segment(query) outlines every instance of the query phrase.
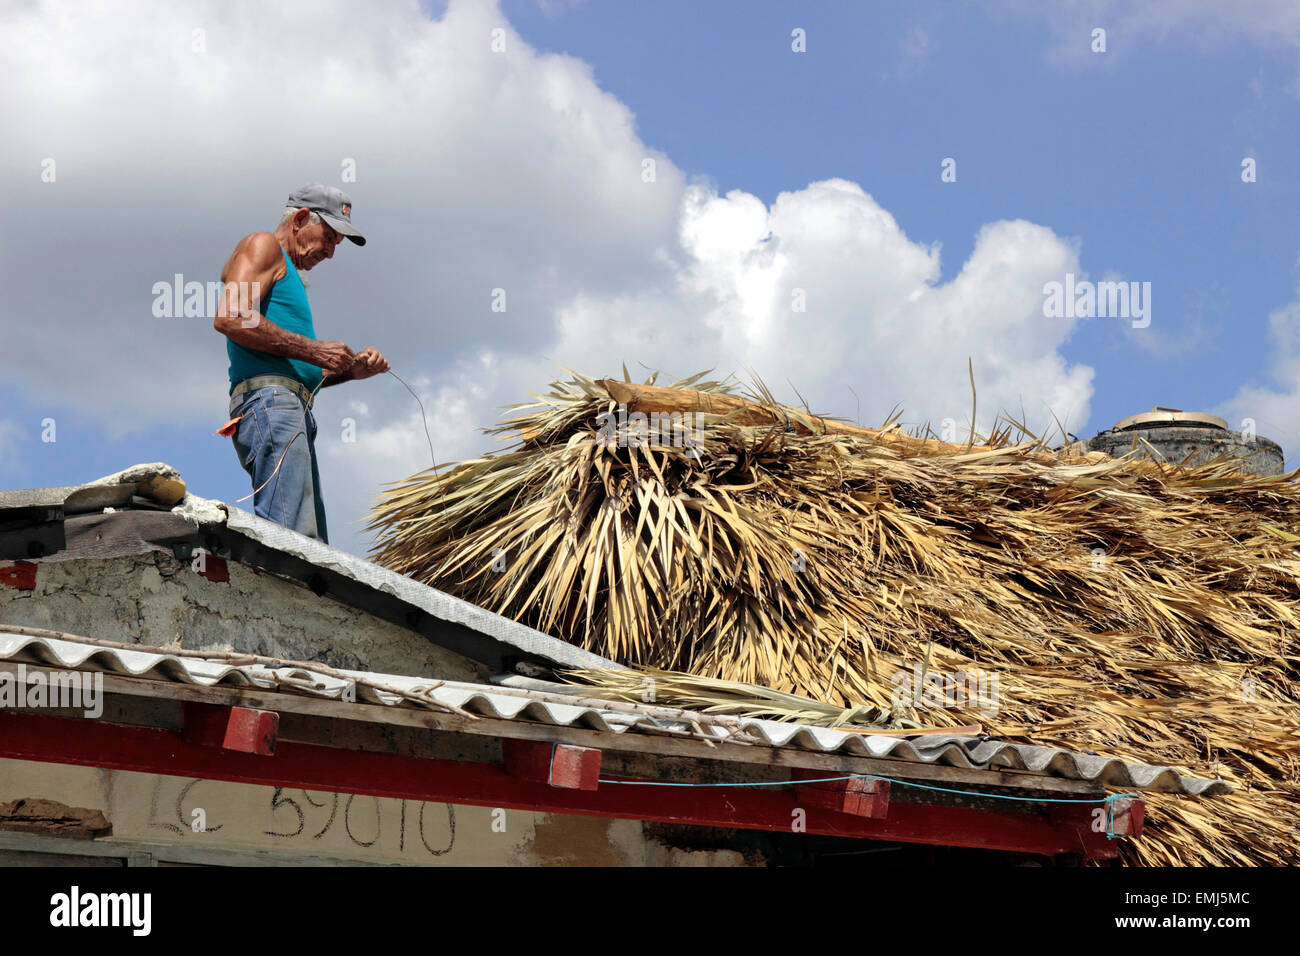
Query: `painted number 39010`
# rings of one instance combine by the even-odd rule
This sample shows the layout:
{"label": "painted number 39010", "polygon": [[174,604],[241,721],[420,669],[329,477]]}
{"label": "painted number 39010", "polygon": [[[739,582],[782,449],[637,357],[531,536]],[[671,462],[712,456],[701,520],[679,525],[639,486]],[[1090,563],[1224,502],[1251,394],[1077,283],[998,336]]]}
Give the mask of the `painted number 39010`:
{"label": "painted number 39010", "polygon": [[[349,840],[357,847],[368,848],[379,843],[383,835],[384,823],[383,803],[376,797],[361,797],[358,805],[358,795],[324,794],[324,800],[318,803],[307,790],[301,790],[302,801],[286,795],[284,788],[276,788],[269,801],[274,828],[263,831],[266,835],[289,840],[303,837],[310,827],[312,839],[321,839],[336,825],[341,814],[343,828]],[[450,853],[455,841],[455,815],[453,806],[435,804],[432,812],[428,811],[430,804],[421,801],[413,828],[427,853],[436,857]],[[408,800],[399,800],[398,851],[404,853],[407,840]],[[432,839],[429,831],[437,828],[432,819],[440,809],[445,810],[447,821],[447,834],[444,840]],[[344,805],[340,814],[340,799]],[[432,818],[426,825],[426,816]]]}

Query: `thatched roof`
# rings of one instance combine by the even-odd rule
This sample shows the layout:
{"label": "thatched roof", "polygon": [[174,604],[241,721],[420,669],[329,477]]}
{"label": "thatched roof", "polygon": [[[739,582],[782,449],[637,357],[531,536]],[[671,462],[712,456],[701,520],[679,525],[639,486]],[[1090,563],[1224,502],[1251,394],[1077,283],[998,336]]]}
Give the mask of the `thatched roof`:
{"label": "thatched roof", "polygon": [[[987,440],[957,446],[833,422],[776,404],[762,389],[746,402],[731,385],[686,381],[668,389],[576,377],[524,406],[495,431],[513,442],[501,453],[413,476],[384,493],[372,516],[378,563],[621,662],[757,684],[846,707],[948,728],[976,724],[998,739],[1093,751],[1230,781],[1239,791],[1217,800],[1155,797],[1143,838],[1125,846],[1126,859],[1144,864],[1300,863],[1295,814],[1300,788],[1300,709],[1296,701],[1300,596],[1300,489],[1295,474],[1267,478],[1240,473],[1230,461],[1185,469],[1099,455],[1068,459],[1035,441],[1012,444],[1007,428]],[[911,694],[915,667],[931,675],[996,674],[996,712]],[[636,410],[662,413],[645,443],[637,442]],[[626,404],[632,428],[619,428],[619,403]],[[683,421],[666,417],[672,411],[702,413]]]}

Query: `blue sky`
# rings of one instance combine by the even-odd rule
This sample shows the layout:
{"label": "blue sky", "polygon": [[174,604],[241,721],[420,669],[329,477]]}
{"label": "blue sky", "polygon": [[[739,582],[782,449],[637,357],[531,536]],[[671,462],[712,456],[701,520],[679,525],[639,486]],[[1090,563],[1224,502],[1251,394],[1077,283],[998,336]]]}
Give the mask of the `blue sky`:
{"label": "blue sky", "polygon": [[[597,81],[635,111],[639,133],[691,173],[709,177],[724,191],[741,188],[771,203],[779,192],[837,175],[857,182],[896,216],[911,240],[942,243],[945,279],[965,262],[981,223],[1019,216],[1081,241],[1083,265],[1094,278],[1110,271],[1153,284],[1153,327],[1161,343],[1146,349],[1101,320],[1081,326],[1062,352],[1097,369],[1091,431],[1157,404],[1206,409],[1224,402],[1268,364],[1265,316],[1296,295],[1300,196],[1300,99],[1284,88],[1295,81],[1295,48],[1270,49],[1241,36],[1224,35],[1205,50],[1198,36],[1157,37],[1123,30],[1103,15],[1097,25],[1108,26],[1106,54],[1092,54],[1090,30],[1075,34],[1081,52],[1075,62],[1053,55],[1056,36],[1045,19],[990,15],[984,5],[940,3],[697,3],[623,4],[589,2],[548,14],[535,3],[523,0],[503,7],[521,33],[539,48],[571,54],[592,64]],[[808,32],[807,55],[791,57],[789,32],[796,25]],[[958,182],[940,183],[939,161],[957,158]],[[1258,181],[1241,182],[1241,159],[1257,157]]]}
{"label": "blue sky", "polygon": [[[273,227],[283,195],[312,178],[348,188],[370,245],[342,253],[310,276],[319,337],[379,347],[425,398],[439,460],[468,458],[492,447],[477,431],[569,366],[598,377],[641,362],[685,375],[707,368],[760,375],[789,401],[796,386],[820,412],[878,421],[897,403],[914,423],[968,415],[967,357],[973,359],[984,414],[1023,403],[1040,422],[1053,411],[1084,437],[1157,403],[1253,419],[1294,458],[1300,447],[1300,241],[1296,237],[1300,135],[1300,5],[1272,0],[1051,3],[634,3],[519,0],[386,5],[362,19],[343,1],[279,5],[270,22],[253,5],[137,1],[110,15],[89,3],[63,22],[44,7],[0,2],[0,120],[11,134],[0,150],[0,172],[11,185],[0,262],[8,296],[0,405],[0,486],[31,487],[83,482],[142,461],[173,463],[197,494],[231,501],[251,490],[227,442],[211,435],[225,418],[225,344],[206,319],[158,320],[149,316],[149,285],[178,271],[206,282],[245,232]],[[360,519],[382,484],[428,465],[422,424],[408,393],[388,377],[326,391],[318,404],[323,479],[334,544],[362,553]],[[1152,283],[1151,327],[1110,319],[1053,320],[1038,313],[1042,281],[1066,272]],[[509,316],[485,308],[489,289],[510,289]],[[360,444],[340,445],[337,425],[347,416],[359,424]],[[806,315],[782,307],[792,286],[809,290]],[[658,182],[648,187],[636,174],[645,156],[659,162]],[[341,157],[359,158],[357,182],[339,183]],[[45,156],[60,159],[58,184],[38,179]],[[509,49],[489,54],[486,35],[504,28]],[[1106,28],[1106,53],[1090,52],[1092,28]],[[1242,158],[1257,160],[1257,182],[1241,182]],[[58,442],[41,442],[43,419],[57,420]],[[956,160],[957,182],[940,182],[943,158]],[[791,51],[793,28],[806,31],[806,53]],[[205,29],[205,50],[191,50],[193,29]]]}

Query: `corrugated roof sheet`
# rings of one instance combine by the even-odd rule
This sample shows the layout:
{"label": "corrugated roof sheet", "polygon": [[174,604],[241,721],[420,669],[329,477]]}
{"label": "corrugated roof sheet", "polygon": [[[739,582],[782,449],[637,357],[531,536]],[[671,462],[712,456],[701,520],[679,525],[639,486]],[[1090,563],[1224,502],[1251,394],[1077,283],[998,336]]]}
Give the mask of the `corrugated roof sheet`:
{"label": "corrugated roof sheet", "polygon": [[[1130,763],[1114,758],[966,736],[919,736],[911,739],[840,731],[794,723],[735,717],[720,718],[703,713],[631,703],[597,701],[526,690],[375,673],[346,672],[363,681],[380,683],[488,718],[584,728],[615,734],[669,731],[724,741],[730,738],[772,747],[982,770],[1008,769],[1096,783],[1110,788],[1204,796],[1232,792],[1226,782],[1183,776],[1172,768]],[[344,697],[351,681],[289,666],[238,665],[177,654],[116,649],[85,643],[4,632],[0,624],[0,660],[41,664],[58,668],[97,669],[109,674],[203,686],[227,685],[306,694],[350,704]],[[420,707],[408,699],[358,682],[355,688],[355,702],[395,707]],[[316,686],[303,688],[301,678],[308,677]]]}

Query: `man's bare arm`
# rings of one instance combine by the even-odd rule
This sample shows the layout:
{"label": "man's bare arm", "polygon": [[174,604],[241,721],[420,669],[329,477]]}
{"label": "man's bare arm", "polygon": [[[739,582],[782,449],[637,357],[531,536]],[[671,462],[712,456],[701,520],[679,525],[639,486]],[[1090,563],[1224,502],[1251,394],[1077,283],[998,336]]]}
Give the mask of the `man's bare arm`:
{"label": "man's bare arm", "polygon": [[343,342],[317,341],[281,328],[259,312],[261,291],[269,289],[276,280],[282,261],[280,246],[270,233],[256,233],[242,239],[222,272],[223,290],[213,327],[241,346],[275,355],[298,359],[320,367],[328,373],[345,373],[350,371],[355,360],[352,350]]}

